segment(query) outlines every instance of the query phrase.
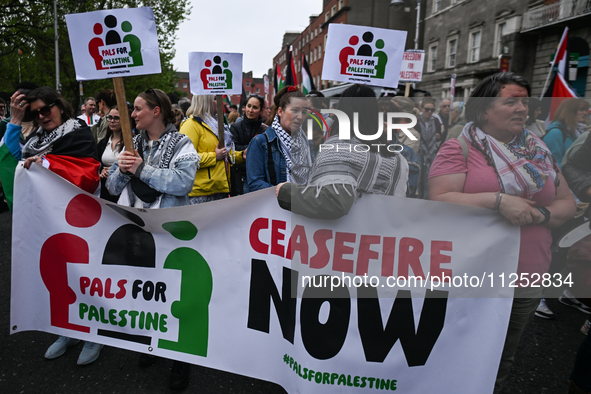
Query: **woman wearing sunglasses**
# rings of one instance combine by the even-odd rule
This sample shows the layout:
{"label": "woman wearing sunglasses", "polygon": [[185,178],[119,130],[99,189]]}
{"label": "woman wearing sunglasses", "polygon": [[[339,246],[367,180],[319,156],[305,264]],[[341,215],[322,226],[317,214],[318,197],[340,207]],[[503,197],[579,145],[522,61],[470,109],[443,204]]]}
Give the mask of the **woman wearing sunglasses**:
{"label": "woman wearing sunglasses", "polygon": [[120,114],[117,106],[114,106],[108,113],[102,122],[107,122],[108,126],[105,137],[98,142],[97,147],[98,158],[100,159],[102,168],[100,173],[101,183],[101,198],[114,202],[117,202],[119,196],[114,196],[109,193],[106,187],[106,180],[108,177],[109,169],[117,160],[118,155],[124,148],[121,125]]}
{"label": "woman wearing sunglasses", "polygon": [[[96,158],[96,145],[89,127],[81,121],[75,118],[74,110],[68,102],[58,93],[50,87],[42,87],[30,91],[26,96],[18,91],[11,97],[12,118],[5,135],[4,140],[12,155],[18,160],[25,159],[24,166],[28,170],[33,162],[44,166],[87,192],[92,193],[98,192],[99,182],[99,162]],[[77,339],[60,336],[56,342],[49,347],[45,354],[45,358],[54,359],[64,354],[69,347],[79,343]],[[86,342],[77,362],[79,366],[92,363],[99,357],[102,345],[90,342]],[[23,122],[25,118],[34,120],[39,126],[30,136],[21,149],[20,139]]]}
{"label": "woman wearing sunglasses", "polygon": [[[13,94],[11,98],[12,117],[4,138],[5,142],[11,153],[17,160],[25,159],[24,167],[29,169],[33,162],[44,166],[89,193],[94,193],[98,191],[99,181],[99,163],[96,157],[96,146],[90,128],[78,121],[70,104],[58,93],[50,87],[42,87],[30,91],[26,96],[18,91]],[[25,118],[34,120],[37,126],[21,149],[20,138],[23,122]]]}
{"label": "woman wearing sunglasses", "polygon": [[[263,123],[261,116],[265,103],[264,98],[258,95],[252,95],[248,97],[245,107],[246,110],[240,121],[233,124],[230,129],[235,145],[235,149],[239,151],[246,151],[251,140],[257,135],[265,132],[268,126]],[[243,186],[246,181],[246,164],[239,164],[231,168],[231,177],[232,185],[231,195],[236,195],[243,194]]]}

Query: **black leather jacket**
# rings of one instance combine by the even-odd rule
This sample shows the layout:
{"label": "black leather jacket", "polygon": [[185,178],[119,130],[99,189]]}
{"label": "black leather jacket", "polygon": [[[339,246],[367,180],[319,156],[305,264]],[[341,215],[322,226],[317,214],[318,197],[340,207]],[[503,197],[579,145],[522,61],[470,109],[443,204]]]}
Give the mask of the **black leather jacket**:
{"label": "black leather jacket", "polygon": [[[234,141],[236,151],[242,151],[247,149],[250,142],[256,135],[261,134],[266,131],[267,125],[263,124],[260,117],[256,120],[251,120],[244,114],[239,121],[231,125],[230,130],[233,137],[233,143]],[[235,166],[237,171],[242,174],[246,175],[246,168],[245,164],[240,164]]]}
{"label": "black leather jacket", "polygon": [[573,156],[564,165],[562,169],[564,177],[565,177],[569,187],[582,202],[591,202],[591,198],[587,196],[585,192],[591,185],[591,138],[588,137],[583,144]]}

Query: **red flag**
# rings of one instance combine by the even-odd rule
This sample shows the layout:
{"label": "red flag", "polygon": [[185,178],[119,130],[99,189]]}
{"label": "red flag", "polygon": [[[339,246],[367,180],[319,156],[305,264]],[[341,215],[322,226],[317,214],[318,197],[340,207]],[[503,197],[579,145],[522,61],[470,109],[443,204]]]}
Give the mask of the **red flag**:
{"label": "red flag", "polygon": [[568,58],[567,52],[568,38],[568,32],[569,28],[567,26],[564,31],[561,39],[558,46],[556,54],[552,62],[551,69],[557,66],[559,74],[566,75],[566,69]]}
{"label": "red flag", "polygon": [[544,94],[543,105],[543,110],[548,111],[548,115],[546,119],[546,124],[549,125],[554,119],[554,115],[559,105],[565,100],[571,98],[576,98],[578,97],[576,93],[565,80],[562,74],[556,72],[550,85]]}
{"label": "red flag", "polygon": [[286,86],[297,86],[298,84],[296,71],[294,59],[292,53],[292,47],[290,46],[287,58],[287,65],[286,69],[285,82]]}

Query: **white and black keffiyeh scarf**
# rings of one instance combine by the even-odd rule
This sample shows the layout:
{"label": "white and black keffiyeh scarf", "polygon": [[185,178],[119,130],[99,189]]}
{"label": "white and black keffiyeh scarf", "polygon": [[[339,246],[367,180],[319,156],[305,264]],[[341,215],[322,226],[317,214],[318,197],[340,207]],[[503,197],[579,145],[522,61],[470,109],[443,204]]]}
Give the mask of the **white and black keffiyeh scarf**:
{"label": "white and black keffiyeh scarf", "polygon": [[27,158],[33,156],[43,156],[51,152],[53,144],[62,137],[74,131],[83,127],[77,119],[68,119],[61,125],[50,132],[46,131],[41,127],[38,128],[24,146],[22,150],[22,157]]}
{"label": "white and black keffiyeh scarf", "polygon": [[272,124],[279,140],[279,148],[286,161],[287,173],[287,181],[296,183],[304,186],[308,181],[312,163],[309,144],[303,131],[301,128],[295,132],[293,136],[284,130],[280,123],[280,117],[276,114]]}
{"label": "white and black keffiyeh scarf", "polygon": [[497,174],[501,190],[505,193],[530,199],[545,186],[547,181],[556,182],[556,171],[551,153],[541,139],[525,129],[520,132],[508,143],[501,142],[485,133],[471,122],[465,125],[461,135],[470,143],[474,142],[486,156],[491,159]]}

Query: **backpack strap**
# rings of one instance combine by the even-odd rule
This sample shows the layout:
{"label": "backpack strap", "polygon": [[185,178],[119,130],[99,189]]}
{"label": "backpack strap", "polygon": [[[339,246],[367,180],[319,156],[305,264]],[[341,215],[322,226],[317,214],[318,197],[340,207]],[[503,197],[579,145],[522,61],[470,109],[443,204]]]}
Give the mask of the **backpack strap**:
{"label": "backpack strap", "polygon": [[458,137],[461,147],[463,156],[467,164],[469,153],[468,147],[466,139],[462,136]]}
{"label": "backpack strap", "polygon": [[267,144],[268,160],[267,162],[270,179],[270,183],[273,185],[277,185],[276,173],[275,172],[274,163],[272,155],[272,150],[269,141],[268,137],[265,132],[263,134],[265,137]]}

